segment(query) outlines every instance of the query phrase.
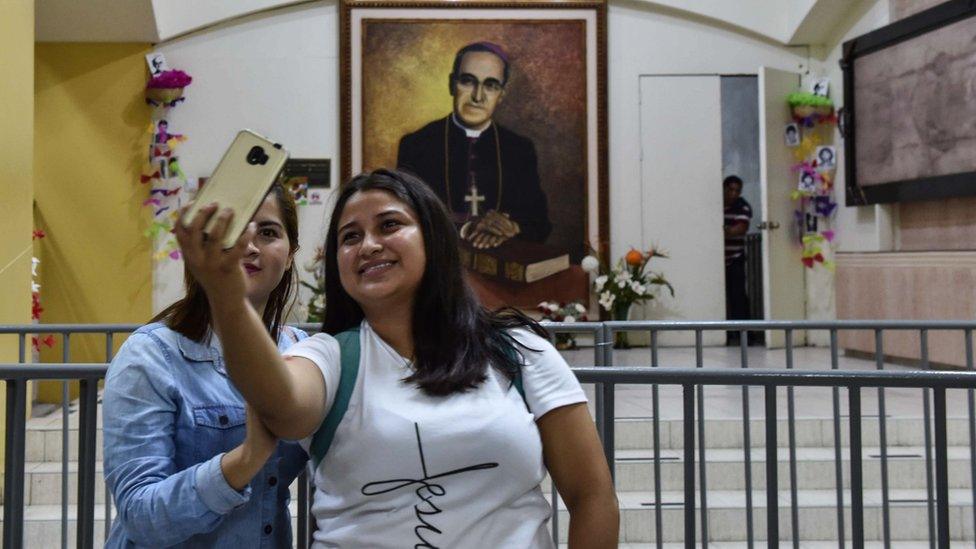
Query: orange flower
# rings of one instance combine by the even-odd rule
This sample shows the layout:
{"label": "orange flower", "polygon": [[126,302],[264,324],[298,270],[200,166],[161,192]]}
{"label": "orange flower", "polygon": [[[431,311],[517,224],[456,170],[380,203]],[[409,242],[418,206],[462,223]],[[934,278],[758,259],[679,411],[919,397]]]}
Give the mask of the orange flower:
{"label": "orange flower", "polygon": [[626,254],[625,259],[626,263],[631,266],[640,266],[643,260],[643,254],[639,251],[635,249],[632,249]]}

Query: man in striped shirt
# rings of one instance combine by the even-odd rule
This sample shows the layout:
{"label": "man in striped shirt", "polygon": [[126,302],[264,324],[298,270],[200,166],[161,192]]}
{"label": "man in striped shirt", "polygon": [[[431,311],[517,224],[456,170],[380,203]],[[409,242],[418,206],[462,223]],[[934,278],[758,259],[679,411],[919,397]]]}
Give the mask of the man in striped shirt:
{"label": "man in striped shirt", "polygon": [[[745,236],[749,229],[753,210],[746,200],[741,197],[743,182],[738,176],[730,175],[723,180],[725,257],[725,270],[727,318],[731,320],[743,320],[749,317],[749,307],[746,293],[745,256]],[[729,332],[727,342],[734,345],[739,343],[739,332]]]}

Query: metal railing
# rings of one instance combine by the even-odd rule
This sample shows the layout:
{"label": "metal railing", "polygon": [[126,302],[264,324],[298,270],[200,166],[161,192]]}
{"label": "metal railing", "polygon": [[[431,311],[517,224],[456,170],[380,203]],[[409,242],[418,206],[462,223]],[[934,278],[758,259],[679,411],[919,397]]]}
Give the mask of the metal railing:
{"label": "metal railing", "polygon": [[[558,324],[545,325],[555,333],[587,334],[593,341],[593,368],[574,368],[583,383],[595,383],[595,420],[609,464],[614,471],[614,389],[618,383],[651,384],[653,434],[654,512],[658,547],[662,546],[661,448],[659,385],[680,385],[684,391],[684,423],[697,416],[697,430],[685,428],[685,477],[686,497],[689,467],[693,484],[696,462],[700,480],[699,505],[685,505],[685,516],[700,510],[700,544],[706,548],[709,541],[703,391],[705,385],[742,385],[747,537],[751,547],[754,539],[749,429],[750,419],[748,386],[766,387],[767,469],[770,465],[769,429],[775,430],[776,422],[770,420],[769,387],[787,387],[787,403],[791,518],[794,548],[800,544],[797,492],[794,386],[832,387],[838,544],[844,548],[844,502],[840,410],[840,389],[847,388],[851,414],[851,446],[855,446],[854,405],[859,415],[861,388],[878,387],[883,528],[884,545],[890,544],[886,425],[883,390],[887,387],[915,387],[923,390],[926,469],[937,473],[934,487],[930,473],[926,475],[927,504],[930,546],[941,545],[949,530],[943,528],[942,480],[947,442],[945,435],[945,388],[967,388],[971,487],[976,502],[976,431],[974,408],[974,374],[937,372],[839,372],[838,332],[846,330],[872,330],[875,334],[875,361],[877,370],[884,368],[883,333],[889,330],[912,330],[920,333],[920,367],[928,368],[928,332],[935,330],[959,331],[964,335],[966,368],[973,371],[972,337],[976,322],[856,321],[788,321],[700,322],[655,321]],[[30,380],[64,380],[62,410],[62,547],[67,547],[68,515],[68,380],[79,380],[81,388],[79,407],[77,546],[90,548],[94,541],[95,450],[97,383],[104,376],[107,364],[70,364],[70,335],[81,333],[104,334],[106,363],[112,359],[114,334],[132,332],[138,325],[33,325],[29,326],[0,326],[0,333],[18,336],[20,364],[0,364],[0,379],[7,381],[7,415],[3,547],[23,546],[26,382]],[[785,334],[785,371],[749,371],[746,332],[752,330],[779,330]],[[703,370],[704,332],[741,331],[741,371]],[[826,330],[830,338],[830,370],[795,372],[793,334],[801,330]],[[612,368],[614,332],[648,332],[650,368]],[[659,334],[679,331],[694,333],[696,369],[661,368]],[[62,334],[62,364],[25,364],[28,334]],[[307,483],[299,482],[298,546],[311,540],[307,502],[310,492]],[[853,542],[863,541],[862,518],[852,518]],[[863,508],[863,501],[853,501],[855,455],[851,449],[851,508]],[[111,497],[105,489],[105,533],[107,538],[111,520]],[[558,498],[553,487],[553,535],[558,539]],[[930,401],[933,390],[935,394],[936,425],[933,444]],[[688,387],[693,388],[692,414],[688,415]],[[299,325],[312,333],[319,325]],[[860,448],[860,421],[858,421],[856,445]],[[861,460],[859,451],[855,462],[860,473]],[[698,456],[687,457],[697,446]],[[774,444],[772,463],[776,463]]]}

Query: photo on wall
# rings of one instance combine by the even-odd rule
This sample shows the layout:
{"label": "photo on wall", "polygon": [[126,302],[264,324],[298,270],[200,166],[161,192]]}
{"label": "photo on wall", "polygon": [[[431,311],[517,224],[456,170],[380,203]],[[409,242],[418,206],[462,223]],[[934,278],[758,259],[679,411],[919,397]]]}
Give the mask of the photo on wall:
{"label": "photo on wall", "polygon": [[589,276],[579,265],[589,245],[605,254],[609,246],[606,142],[604,4],[574,4],[572,9],[546,3],[500,10],[501,4],[427,3],[412,5],[352,2],[344,4],[343,73],[343,176],[383,167],[398,167],[420,176],[444,202],[458,227],[469,280],[486,306],[532,308],[542,301],[589,301]]}

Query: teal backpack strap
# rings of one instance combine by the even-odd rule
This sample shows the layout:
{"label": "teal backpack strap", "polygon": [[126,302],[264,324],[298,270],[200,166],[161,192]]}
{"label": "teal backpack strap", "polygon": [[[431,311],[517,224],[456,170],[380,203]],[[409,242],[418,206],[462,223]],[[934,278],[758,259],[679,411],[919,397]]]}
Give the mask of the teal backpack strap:
{"label": "teal backpack strap", "polygon": [[524,401],[526,402],[526,406],[528,407],[528,402],[527,402],[523,384],[521,372],[518,372],[515,376],[513,380],[514,385],[516,389],[519,393]]}
{"label": "teal backpack strap", "polygon": [[335,397],[329,412],[318,429],[313,435],[310,447],[310,452],[313,463],[316,469],[328,451],[339,425],[348,407],[358,376],[360,357],[360,336],[358,327],[343,332],[335,336],[340,346],[340,364],[341,374]]}
{"label": "teal backpack strap", "polygon": [[[524,389],[521,368],[515,374],[513,380],[513,384],[525,403],[527,409],[529,408]],[[514,347],[510,347],[507,354],[515,361],[519,363],[519,355]]]}

